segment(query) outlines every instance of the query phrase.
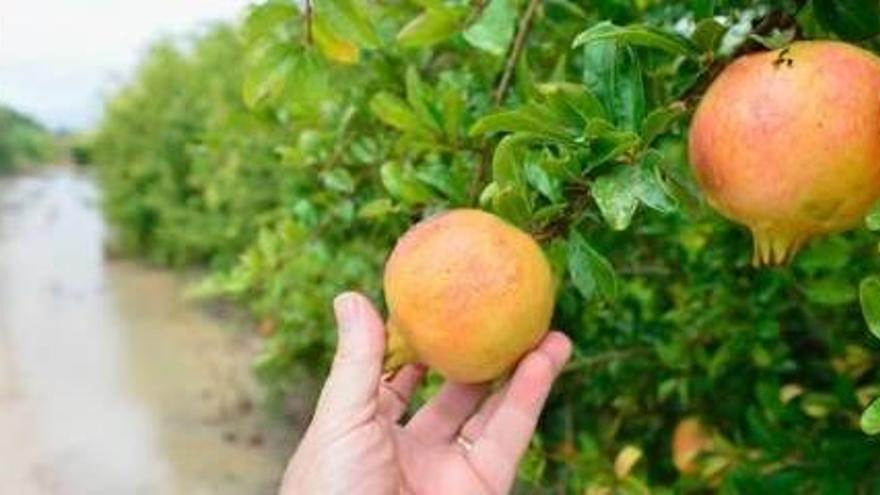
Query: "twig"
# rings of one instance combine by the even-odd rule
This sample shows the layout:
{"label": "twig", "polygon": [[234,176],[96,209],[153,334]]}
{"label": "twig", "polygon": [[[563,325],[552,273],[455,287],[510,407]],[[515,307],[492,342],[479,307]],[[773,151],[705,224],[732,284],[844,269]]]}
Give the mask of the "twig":
{"label": "twig", "polygon": [[516,35],[509,50],[505,68],[495,93],[494,101],[497,106],[501,104],[509,88],[517,62],[524,48],[538,6],[541,0],[530,0],[520,20]]}
{"label": "twig", "polygon": [[313,19],[312,0],[304,0],[304,19],[306,35],[306,45],[311,46],[313,42],[312,25]]}
{"label": "twig", "polygon": [[[538,6],[541,0],[530,0],[518,24],[517,32],[509,47],[504,70],[495,91],[493,100],[496,107],[501,105],[511,83],[517,62],[523,51]],[[487,174],[487,170],[491,160],[492,152],[488,139],[484,138],[480,160],[477,165],[469,190],[469,194],[472,204],[476,202]],[[478,0],[477,7],[481,10],[486,2]]]}
{"label": "twig", "polygon": [[473,24],[482,14],[485,9],[487,2],[486,0],[471,0],[474,7],[468,16],[464,24],[465,26],[469,26]]}
{"label": "twig", "polygon": [[567,373],[578,370],[606,364],[641,355],[647,355],[653,352],[649,347],[635,347],[634,348],[615,350],[583,357],[572,361],[563,368],[563,373]]}
{"label": "twig", "polygon": [[[780,11],[773,11],[762,17],[752,29],[749,38],[745,41],[725,60],[716,60],[711,63],[702,77],[682,94],[680,98],[688,107],[693,107],[715,79],[731,61],[748,54],[767,49],[750,36],[766,36],[772,34],[774,30],[798,29],[796,18],[797,14],[806,2],[798,0],[796,12],[792,14]],[[800,32],[795,36],[800,38]]]}
{"label": "twig", "polygon": [[475,171],[469,189],[469,196],[471,200],[471,203],[476,204],[482,188],[481,187],[486,177],[488,169],[492,159],[492,148],[488,145],[488,140],[484,138],[479,160],[475,168]]}
{"label": "twig", "polygon": [[355,113],[355,112],[350,106],[344,114],[342,123],[341,123],[332,153],[328,160],[324,164],[324,169],[332,169],[343,155],[344,151],[348,149],[348,144],[347,131]]}
{"label": "twig", "polygon": [[588,211],[588,205],[590,198],[590,189],[588,184],[573,184],[568,188],[567,197],[572,199],[570,206],[566,208],[565,214],[559,216],[539,230],[532,232],[533,236],[540,242],[544,242],[561,235],[568,231],[570,227],[578,222],[582,217],[583,212]]}

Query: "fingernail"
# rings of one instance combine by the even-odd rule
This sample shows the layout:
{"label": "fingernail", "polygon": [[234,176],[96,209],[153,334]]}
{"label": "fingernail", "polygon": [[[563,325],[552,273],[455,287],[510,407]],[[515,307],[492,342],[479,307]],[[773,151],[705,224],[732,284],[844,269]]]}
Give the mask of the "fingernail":
{"label": "fingernail", "polygon": [[340,330],[348,330],[351,326],[351,322],[356,318],[357,306],[357,298],[353,293],[345,292],[336,297],[333,304],[336,317]]}

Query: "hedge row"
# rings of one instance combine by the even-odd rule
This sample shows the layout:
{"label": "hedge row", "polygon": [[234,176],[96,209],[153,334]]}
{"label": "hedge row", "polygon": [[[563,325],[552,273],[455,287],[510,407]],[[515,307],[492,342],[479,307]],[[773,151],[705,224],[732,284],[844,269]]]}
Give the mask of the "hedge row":
{"label": "hedge row", "polygon": [[[523,490],[532,493],[869,493],[880,492],[880,446],[858,428],[861,411],[878,392],[877,345],[865,328],[858,303],[858,281],[878,269],[875,236],[865,229],[816,241],[786,269],[753,270],[748,233],[708,211],[690,175],[685,149],[688,119],[708,80],[735,55],[788,42],[793,36],[874,39],[872,2],[602,0],[580,3],[565,0],[363,3],[358,0],[315,0],[303,11],[296,2],[274,0],[250,8],[240,25],[215,27],[185,41],[159,43],[145,58],[137,74],[110,102],[94,145],[108,212],[123,248],[162,264],[206,266],[213,272],[200,291],[236,298],[253,312],[268,337],[257,370],[273,388],[295,392],[297,376],[323,374],[334,346],[329,302],[340,289],[362,289],[381,305],[381,264],[399,234],[417,220],[445,208],[475,206],[490,210],[533,233],[543,244],[562,280],[554,323],[576,341],[575,357],[558,384],[521,472]],[[676,424],[697,416],[714,435],[711,448],[686,475],[673,467],[670,441]]]}

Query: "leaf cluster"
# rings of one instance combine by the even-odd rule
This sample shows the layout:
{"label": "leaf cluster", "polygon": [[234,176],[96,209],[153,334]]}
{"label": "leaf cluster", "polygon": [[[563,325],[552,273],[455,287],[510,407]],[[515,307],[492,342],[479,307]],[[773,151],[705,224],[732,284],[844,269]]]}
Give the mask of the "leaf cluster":
{"label": "leaf cluster", "polygon": [[[105,194],[105,209],[117,228],[119,246],[168,265],[205,265],[213,272],[198,291],[235,298],[250,308],[268,337],[257,370],[277,390],[296,390],[298,373],[321,373],[334,349],[329,302],[340,289],[362,289],[379,301],[381,265],[397,237],[416,220],[452,207],[482,207],[529,231],[542,242],[560,280],[555,324],[575,341],[575,357],[559,383],[520,474],[522,493],[870,493],[880,490],[877,442],[859,429],[861,410],[880,393],[876,342],[865,329],[859,298],[875,334],[880,326],[880,281],[865,276],[879,271],[874,235],[864,229],[814,242],[790,267],[765,272],[750,268],[748,234],[707,210],[689,170],[686,153],[687,123],[702,90],[734,55],[800,38],[846,38],[876,49],[877,4],[866,1],[606,0],[584,3],[561,0],[367,2],[363,0],[270,1],[252,6],[240,26],[217,27],[187,43],[162,42],[148,54],[135,78],[110,101],[94,149]],[[678,420],[697,415],[714,431],[713,449],[700,458],[697,473],[680,476],[671,463],[670,437]],[[877,411],[861,420],[866,431],[878,431]]]}

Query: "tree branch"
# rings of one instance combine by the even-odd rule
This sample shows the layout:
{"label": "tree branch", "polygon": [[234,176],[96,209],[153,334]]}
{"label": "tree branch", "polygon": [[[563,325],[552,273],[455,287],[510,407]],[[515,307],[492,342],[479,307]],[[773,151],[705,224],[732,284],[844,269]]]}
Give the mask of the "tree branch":
{"label": "tree branch", "polygon": [[[797,9],[793,14],[781,11],[773,11],[758,20],[757,24],[752,29],[750,33],[750,38],[743,42],[731,55],[728,59],[716,60],[711,63],[702,77],[692,86],[683,93],[680,99],[689,107],[694,106],[699,100],[714,80],[730,62],[744,55],[760,51],[767,50],[763,45],[751,37],[752,35],[765,36],[772,34],[776,30],[782,30],[794,28],[798,28],[796,18],[797,14],[806,2],[798,0]],[[798,32],[796,38],[800,37]]]}
{"label": "tree branch", "polygon": [[[495,91],[493,100],[496,107],[501,105],[512,81],[518,60],[524,49],[540,0],[530,0],[519,21],[517,32],[508,49],[504,70]],[[484,138],[480,160],[476,167],[473,179],[471,183],[469,194],[472,203],[476,202],[482,185],[485,181],[488,167],[492,157],[492,152],[488,140]],[[482,1],[477,6],[486,5]]]}
{"label": "tree branch", "polygon": [[312,0],[304,0],[304,20],[306,36],[306,45],[311,46],[313,42],[312,26],[313,18]]}
{"label": "tree branch", "polygon": [[633,348],[614,350],[574,359],[564,367],[562,373],[567,373],[585,368],[606,364],[638,356],[651,354],[653,351],[647,347],[633,347]]}
{"label": "tree branch", "polygon": [[502,103],[511,83],[517,62],[524,48],[538,6],[541,0],[530,0],[520,20],[517,32],[515,37],[508,52],[505,68],[495,92],[494,99],[495,104],[499,105]]}

